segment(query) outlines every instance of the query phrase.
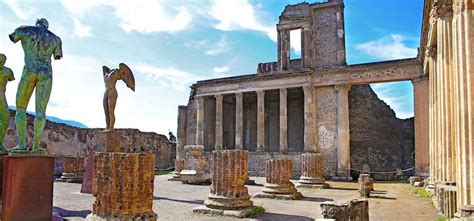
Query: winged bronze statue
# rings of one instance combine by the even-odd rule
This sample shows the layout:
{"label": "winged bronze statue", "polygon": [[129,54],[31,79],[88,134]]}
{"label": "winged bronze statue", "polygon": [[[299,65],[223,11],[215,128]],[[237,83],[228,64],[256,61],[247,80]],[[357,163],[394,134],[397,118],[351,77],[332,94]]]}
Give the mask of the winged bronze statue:
{"label": "winged bronze statue", "polygon": [[124,63],[120,63],[118,69],[111,69],[106,66],[103,66],[103,75],[106,89],[104,94],[103,103],[106,121],[106,125],[105,132],[112,132],[114,129],[115,120],[115,116],[114,112],[118,95],[116,88],[116,82],[119,80],[123,80],[129,88],[133,91],[135,91],[135,81],[134,76],[130,68]]}

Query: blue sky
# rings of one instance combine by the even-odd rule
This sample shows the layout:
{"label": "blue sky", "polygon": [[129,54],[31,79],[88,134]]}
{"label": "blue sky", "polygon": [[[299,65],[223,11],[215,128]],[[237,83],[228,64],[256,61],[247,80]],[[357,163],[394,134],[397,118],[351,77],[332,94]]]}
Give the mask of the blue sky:
{"label": "blue sky", "polygon": [[[116,111],[116,127],[136,128],[161,133],[176,131],[177,106],[186,104],[189,96],[189,86],[197,80],[255,73],[258,63],[276,60],[276,36],[275,25],[285,5],[300,2],[289,0],[278,1],[252,0],[183,0],[175,1],[139,0],[135,1],[123,0],[5,0],[0,2],[0,53],[6,54],[8,58],[6,65],[13,69],[17,80],[8,84],[6,96],[10,105],[14,105],[14,99],[23,64],[23,53],[20,44],[12,44],[7,35],[20,25],[33,25],[37,18],[43,17],[48,19],[52,31],[62,38],[64,59],[53,62],[53,89],[47,114],[65,119],[80,121],[89,127],[103,127],[105,123],[102,106],[103,83],[101,70],[102,64],[115,69],[121,61],[128,64],[134,72],[136,80],[136,92],[132,92],[121,81],[117,85],[119,95]],[[347,61],[352,64],[403,58],[416,56],[420,35],[423,0],[345,0],[345,14]],[[411,82],[401,82],[372,85],[377,94],[395,110],[399,118],[413,117],[413,95]],[[33,98],[28,109],[34,111]],[[294,48],[294,53],[300,49]]]}

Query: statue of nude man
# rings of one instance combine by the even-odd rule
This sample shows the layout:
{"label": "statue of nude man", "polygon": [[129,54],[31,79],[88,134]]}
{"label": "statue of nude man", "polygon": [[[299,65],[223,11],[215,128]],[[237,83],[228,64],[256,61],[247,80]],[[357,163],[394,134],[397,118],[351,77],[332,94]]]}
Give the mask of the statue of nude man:
{"label": "statue of nude man", "polygon": [[4,54],[0,54],[0,93],[1,91],[0,100],[0,154],[7,153],[7,149],[3,146],[3,141],[9,124],[10,114],[8,106],[5,95],[6,90],[6,86],[8,82],[8,81],[12,81],[15,80],[12,70],[9,68],[4,66],[7,58]]}
{"label": "statue of nude man", "polygon": [[117,98],[118,96],[116,88],[116,82],[119,80],[123,80],[130,89],[135,92],[135,82],[133,74],[130,68],[124,63],[120,63],[118,69],[111,69],[106,66],[103,66],[103,75],[105,86],[105,90],[103,100],[103,105],[105,114],[106,122],[106,127],[104,132],[111,132],[114,130],[115,118],[115,114],[114,114]]}
{"label": "statue of nude man", "polygon": [[24,59],[25,63],[16,96],[16,126],[18,137],[18,145],[9,151],[13,153],[27,153],[27,149],[26,145],[27,141],[26,136],[27,124],[26,113],[27,105],[35,88],[35,109],[36,113],[34,123],[34,131],[33,146],[30,153],[39,154],[47,153],[40,146],[40,140],[46,121],[46,110],[52,87],[52,76],[51,55],[56,60],[62,59],[62,52],[61,39],[50,31],[48,29],[48,21],[43,18],[37,20],[35,26],[22,26],[16,29],[13,33],[9,35],[10,40],[15,43],[21,41],[24,53]]}

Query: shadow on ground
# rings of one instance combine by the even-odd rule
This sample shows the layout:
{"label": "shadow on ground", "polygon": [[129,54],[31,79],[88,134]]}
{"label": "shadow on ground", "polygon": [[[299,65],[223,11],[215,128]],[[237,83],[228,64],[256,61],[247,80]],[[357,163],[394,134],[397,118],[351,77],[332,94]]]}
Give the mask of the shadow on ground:
{"label": "shadow on ground", "polygon": [[261,217],[257,217],[258,220],[269,221],[310,221],[314,221],[314,219],[308,217],[293,215],[283,214],[273,213],[269,213],[265,212]]}
{"label": "shadow on ground", "polygon": [[191,204],[202,205],[204,204],[204,200],[184,200],[174,199],[163,197],[156,197],[156,196],[152,199],[155,200],[163,200],[176,202],[183,203]]}
{"label": "shadow on ground", "polygon": [[331,201],[335,201],[332,199],[328,198],[312,197],[302,196],[304,197],[300,200],[312,202],[320,202]]}
{"label": "shadow on ground", "polygon": [[53,207],[53,212],[55,212],[59,213],[60,216],[64,218],[71,217],[80,217],[84,218],[93,211],[89,210],[79,210],[81,211],[68,210],[58,207]]}

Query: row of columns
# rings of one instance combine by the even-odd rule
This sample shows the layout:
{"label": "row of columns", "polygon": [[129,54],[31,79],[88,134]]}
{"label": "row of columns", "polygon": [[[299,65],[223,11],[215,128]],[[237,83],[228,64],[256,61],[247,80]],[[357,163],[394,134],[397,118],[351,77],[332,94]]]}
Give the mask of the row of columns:
{"label": "row of columns", "polygon": [[[349,131],[349,104],[348,93],[350,89],[350,85],[336,85],[335,88],[337,95],[337,145],[338,175],[345,177],[350,176],[350,146],[349,142],[350,138]],[[317,108],[316,95],[317,91],[314,86],[307,85],[303,87],[304,95],[304,152],[318,152],[318,143]],[[288,107],[287,100],[288,92],[286,87],[279,90],[280,104],[280,137],[280,152],[288,152]],[[256,90],[257,98],[257,151],[265,151],[265,90]],[[215,149],[220,150],[224,148],[223,143],[223,94],[218,94],[214,96],[216,101],[215,136]],[[243,149],[243,96],[242,92],[236,92],[236,118],[235,149]],[[203,145],[204,127],[204,105],[202,96],[196,96],[197,116],[197,122],[196,145]]]}
{"label": "row of columns", "polygon": [[428,42],[425,54],[425,68],[429,75],[429,113],[430,123],[429,127],[430,179],[435,182],[455,182],[457,189],[457,203],[456,208],[474,204],[474,126],[474,71],[474,7],[471,1],[454,0],[450,1],[440,0],[434,6],[430,14],[430,31],[432,40]]}

